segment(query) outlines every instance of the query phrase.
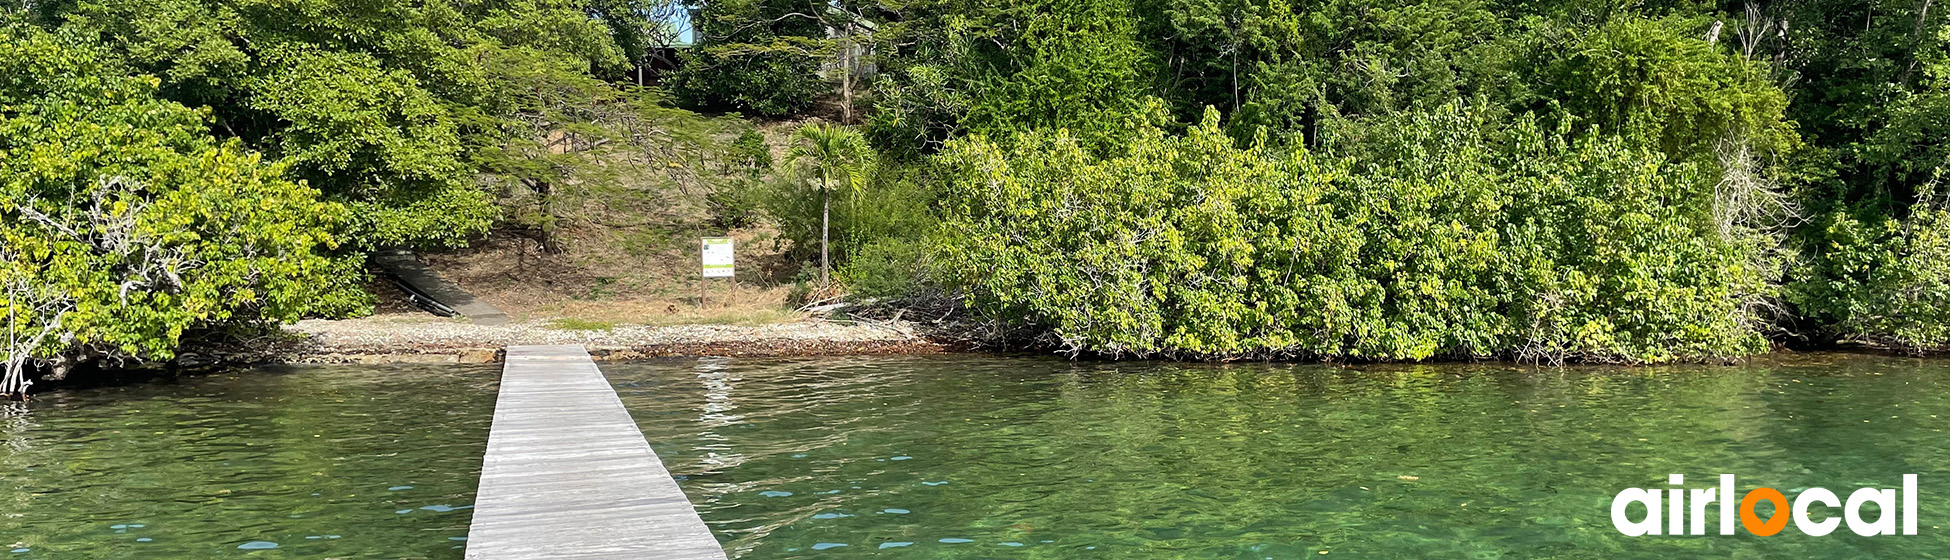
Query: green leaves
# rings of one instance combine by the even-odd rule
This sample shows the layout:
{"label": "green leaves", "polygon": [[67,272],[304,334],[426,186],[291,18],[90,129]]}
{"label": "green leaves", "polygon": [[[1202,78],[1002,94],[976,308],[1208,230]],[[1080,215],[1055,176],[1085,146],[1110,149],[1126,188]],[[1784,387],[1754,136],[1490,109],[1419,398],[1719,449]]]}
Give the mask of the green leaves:
{"label": "green leaves", "polygon": [[814,190],[840,190],[859,191],[868,182],[875,162],[875,153],[858,131],[849,127],[820,123],[813,123],[799,127],[794,133],[788,160],[806,167]]}
{"label": "green leaves", "polygon": [[1484,139],[1483,122],[1453,107],[1396,121],[1374,142],[1373,163],[1319,158],[1302,150],[1233,143],[1213,111],[1182,138],[1143,130],[1120,157],[1097,158],[1067,133],[1028,135],[1006,149],[978,137],[954,142],[936,159],[948,181],[943,194],[945,218],[931,255],[943,280],[970,293],[973,308],[998,319],[1045,328],[1054,342],[1073,352],[1215,358],[1319,356],[1364,359],[1420,359],[1443,355],[1642,362],[1738,357],[1765,348],[1751,305],[1771,294],[1774,275],[1710,228],[1711,183],[1692,168],[1608,138],[1571,145],[1546,139],[1529,123],[1512,130],[1531,150],[1504,153]]}
{"label": "green leaves", "polygon": [[308,314],[345,312],[364,304],[356,261],[324,256],[340,242],[335,234],[349,218],[343,205],[319,200],[319,192],[283,178],[284,170],[233,142],[217,143],[208,136],[201,113],[154,97],[156,79],[125,76],[109,57],[71,34],[55,34],[12,22],[0,24],[0,73],[13,78],[0,85],[6,110],[0,113],[0,274],[0,306],[11,329],[51,333],[47,338],[0,348],[10,367],[25,357],[68,360],[96,356],[166,359],[185,330],[241,321],[291,321]]}
{"label": "green leaves", "polygon": [[985,4],[946,0],[901,3],[897,23],[877,33],[881,75],[876,78],[876,111],[871,115],[868,129],[880,149],[904,158],[934,152],[948,139],[966,133],[981,134],[996,142],[1009,142],[1014,135],[1035,130],[1067,129],[1090,148],[1104,153],[1116,149],[1140,126],[1164,124],[1166,115],[1153,102],[1152,82],[1160,53],[1145,49],[1140,3],[1127,0],[1040,1]]}
{"label": "green leaves", "polygon": [[1660,149],[1673,159],[1710,158],[1717,143],[1733,137],[1771,152],[1791,148],[1798,138],[1783,118],[1788,94],[1770,82],[1768,68],[1701,40],[1692,29],[1705,27],[1697,20],[1677,18],[1654,19],[1626,18],[1592,29],[1574,31],[1568,55],[1553,61],[1545,71],[1552,77],[1544,94],[1580,123]]}
{"label": "green leaves", "polygon": [[706,2],[685,2],[692,7],[690,19],[699,38],[698,44],[684,52],[682,65],[670,78],[670,88],[681,103],[701,109],[744,111],[771,118],[795,114],[811,106],[831,89],[821,75],[821,65],[839,46],[828,38],[827,23],[839,9],[825,3],[781,0],[729,0]]}
{"label": "green leaves", "polygon": [[253,106],[278,116],[286,124],[266,139],[287,161],[325,183],[370,182],[372,190],[383,190],[382,185],[451,182],[464,170],[450,156],[459,148],[453,125],[444,107],[407,71],[382,68],[377,60],[363,54],[322,51],[295,45],[271,51],[262,56],[266,73],[244,84],[251,94]]}
{"label": "green leaves", "polygon": [[587,80],[589,71],[618,69],[626,62],[606,23],[592,19],[587,3],[552,0],[499,0],[484,2],[366,3],[325,0],[293,1],[85,0],[42,7],[42,17],[96,37],[140,71],[160,77],[162,96],[195,107],[210,107],[215,132],[235,138],[281,162],[291,178],[305,181],[331,199],[364,209],[347,240],[361,248],[396,245],[459,245],[487,230],[498,217],[496,206],[478,183],[471,150],[501,147],[505,120],[515,118],[518,92],[506,87],[509,75],[526,77],[567,66]]}
{"label": "green leaves", "polygon": [[1791,111],[1815,148],[1795,155],[1805,177],[1799,198],[1811,214],[1794,236],[1801,257],[1787,296],[1810,338],[1877,345],[1912,351],[1950,350],[1950,315],[1944,314],[1950,271],[1944,269],[1946,230],[1944,187],[1950,168],[1950,71],[1950,24],[1941,11],[1918,3],[1809,1],[1793,3],[1786,14],[1796,31],[1791,44],[1779,47],[1799,79]]}

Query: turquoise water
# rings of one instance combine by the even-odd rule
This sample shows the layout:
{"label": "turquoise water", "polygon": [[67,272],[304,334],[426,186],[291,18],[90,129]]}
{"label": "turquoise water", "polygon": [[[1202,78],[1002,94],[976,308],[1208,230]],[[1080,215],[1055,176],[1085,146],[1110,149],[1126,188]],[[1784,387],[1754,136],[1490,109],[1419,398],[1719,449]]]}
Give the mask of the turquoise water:
{"label": "turquoise water", "polygon": [[44,393],[24,407],[0,409],[0,560],[111,558],[125,559],[282,558],[461,558],[494,402],[498,366],[443,366],[330,366],[262,368],[179,380]]}
{"label": "turquoise water", "polygon": [[[1320,365],[1101,363],[981,356],[775,360],[702,360],[604,366],[642,427],[727,549],[738,558],[1198,558],[1203,559],[1328,558],[1933,558],[1947,555],[1950,487],[1950,362],[1847,355],[1778,356],[1746,366],[1557,370],[1493,364],[1339,368]],[[1921,475],[1921,534],[1911,537],[1805,536],[1792,527],[1774,537],[1623,537],[1609,523],[1610,498],[1627,487],[1663,488],[1670,472],[1706,488],[1718,473],[1737,474],[1741,489],[1826,487],[1845,497],[1858,486],[1896,488],[1905,472]]]}
{"label": "turquoise water", "polygon": [[[639,422],[728,550],[738,558],[1299,558],[1332,557],[1391,558],[1929,558],[1946,556],[1950,489],[1950,362],[1826,354],[1778,357],[1745,366],[1559,370],[1490,365],[1328,367],[1322,365],[1095,363],[1032,357],[954,356],[772,360],[690,360],[604,366]],[[0,558],[460,558],[489,425],[497,366],[345,366],[264,368],[210,376],[43,394],[25,409],[0,412]],[[1895,487],[1904,473],[1921,474],[1921,534],[1913,537],[1805,536],[1792,527],[1775,537],[1622,537],[1609,524],[1610,497],[1626,487],[1664,488],[1666,473],[1683,473],[1699,488],[1723,471],[1741,476],[1741,489],[1826,487],[1846,496],[1854,487]]]}

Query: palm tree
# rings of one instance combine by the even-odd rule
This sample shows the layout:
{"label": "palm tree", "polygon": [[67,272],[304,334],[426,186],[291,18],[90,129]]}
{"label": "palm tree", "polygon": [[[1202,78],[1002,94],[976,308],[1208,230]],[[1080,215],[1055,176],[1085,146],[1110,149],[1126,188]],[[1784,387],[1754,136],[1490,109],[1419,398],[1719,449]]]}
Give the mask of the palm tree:
{"label": "palm tree", "polygon": [[830,195],[834,189],[843,187],[856,192],[864,188],[875,159],[874,152],[862,135],[854,128],[821,123],[814,123],[800,127],[794,135],[789,161],[810,167],[822,197],[821,247],[821,287],[829,285],[830,271]]}

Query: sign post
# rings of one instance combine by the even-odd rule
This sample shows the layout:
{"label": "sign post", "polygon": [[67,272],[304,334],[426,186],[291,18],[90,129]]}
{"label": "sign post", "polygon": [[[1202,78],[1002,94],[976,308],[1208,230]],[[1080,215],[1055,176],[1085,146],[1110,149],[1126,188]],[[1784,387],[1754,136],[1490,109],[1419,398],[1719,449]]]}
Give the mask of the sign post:
{"label": "sign post", "polygon": [[734,243],[730,237],[708,237],[702,239],[700,297],[700,309],[706,304],[708,297],[708,283],[710,278],[733,278],[735,288]]}

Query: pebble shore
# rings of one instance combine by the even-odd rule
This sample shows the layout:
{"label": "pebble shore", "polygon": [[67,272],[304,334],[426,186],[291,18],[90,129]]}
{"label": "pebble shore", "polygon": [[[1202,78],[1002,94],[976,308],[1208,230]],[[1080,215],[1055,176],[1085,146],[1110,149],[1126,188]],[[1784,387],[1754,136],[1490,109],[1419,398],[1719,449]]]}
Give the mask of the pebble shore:
{"label": "pebble shore", "polygon": [[480,363],[500,361],[502,349],[510,345],[582,344],[601,362],[672,356],[799,356],[932,353],[945,350],[901,324],[845,324],[815,319],[791,323],[748,326],[728,325],[622,326],[597,330],[572,330],[556,328],[547,322],[520,322],[501,325],[478,325],[459,320],[406,320],[383,317],[347,320],[308,320],[284,327],[296,339],[282,351],[282,361],[294,363]]}

